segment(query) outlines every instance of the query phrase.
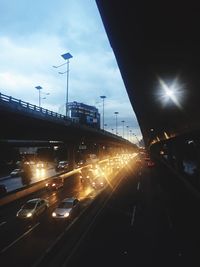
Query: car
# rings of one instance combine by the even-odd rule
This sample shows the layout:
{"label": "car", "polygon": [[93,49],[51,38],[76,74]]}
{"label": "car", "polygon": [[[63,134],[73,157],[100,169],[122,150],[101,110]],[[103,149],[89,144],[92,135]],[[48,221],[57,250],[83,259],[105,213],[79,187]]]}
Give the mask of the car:
{"label": "car", "polygon": [[36,169],[44,169],[46,167],[46,163],[42,162],[37,162],[36,165]]}
{"label": "car", "polygon": [[155,162],[154,162],[151,160],[147,162],[147,166],[150,167],[154,167],[155,166]]}
{"label": "car", "polygon": [[90,182],[90,178],[91,180],[94,176],[93,170],[89,168],[82,168],[79,172],[79,176],[81,183],[89,184]]}
{"label": "car", "polygon": [[64,185],[64,179],[60,177],[55,177],[57,178],[54,178],[50,180],[45,184],[47,189],[55,190],[59,190],[58,189],[63,187]]}
{"label": "car", "polygon": [[0,184],[0,196],[2,196],[6,194],[7,193],[7,189],[5,185],[4,184]]}
{"label": "car", "polygon": [[82,160],[81,160],[75,164],[75,168],[80,168],[84,165],[84,161]]}
{"label": "car", "polygon": [[66,199],[62,200],[55,210],[54,210],[52,214],[52,218],[57,219],[66,219],[70,218],[79,211],[80,207],[80,201],[76,198],[64,198]]}
{"label": "car", "polygon": [[16,177],[20,176],[23,172],[21,169],[14,169],[10,174],[11,177]]}
{"label": "car", "polygon": [[17,213],[16,216],[17,218],[22,219],[26,219],[31,220],[36,218],[40,216],[45,213],[45,212],[49,206],[49,204],[47,200],[39,198],[34,198],[36,199],[31,199],[26,202]]}
{"label": "car", "polygon": [[57,172],[58,171],[67,170],[69,166],[68,162],[66,161],[60,161],[56,167]]}
{"label": "car", "polygon": [[100,177],[96,177],[96,178],[92,180],[91,185],[93,188],[99,190],[97,189],[102,189],[105,185],[105,179],[103,179]]}

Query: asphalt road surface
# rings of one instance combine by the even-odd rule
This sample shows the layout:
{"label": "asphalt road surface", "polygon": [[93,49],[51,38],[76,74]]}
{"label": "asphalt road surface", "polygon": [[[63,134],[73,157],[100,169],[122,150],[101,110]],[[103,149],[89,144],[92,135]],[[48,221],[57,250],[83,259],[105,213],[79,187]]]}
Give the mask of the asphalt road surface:
{"label": "asphalt road surface", "polygon": [[[60,259],[62,257],[62,263],[58,264],[57,266],[68,266],[72,267],[87,266],[150,266],[163,267],[180,266],[195,267],[200,266],[200,230],[199,202],[177,178],[163,166],[157,166],[153,168],[148,168],[144,166],[141,172],[133,167],[126,172],[125,176],[113,192],[103,208],[88,228],[87,234],[80,237],[79,242],[70,253],[68,251],[60,253]],[[54,256],[48,266],[55,266],[60,261]]]}
{"label": "asphalt road surface", "polygon": [[[6,206],[1,210],[0,231],[1,238],[0,247],[0,261],[2,266],[30,266],[34,267],[47,266],[68,266],[72,267],[85,266],[159,266],[189,266],[193,267],[200,266],[200,261],[199,202],[176,177],[163,166],[157,165],[151,168],[146,167],[145,161],[141,170],[133,159],[130,164],[126,166],[109,180],[109,186],[104,190],[98,192],[82,185],[76,176],[72,176],[65,180],[65,188],[56,192],[48,192],[43,190],[34,194],[34,197],[39,196],[48,199],[50,207],[47,213],[37,221],[33,223],[22,224],[16,220],[15,215],[20,206],[25,200],[20,200]],[[81,199],[81,210],[79,215],[66,223],[54,223],[51,217],[51,213],[59,201],[68,196],[75,196]]]}

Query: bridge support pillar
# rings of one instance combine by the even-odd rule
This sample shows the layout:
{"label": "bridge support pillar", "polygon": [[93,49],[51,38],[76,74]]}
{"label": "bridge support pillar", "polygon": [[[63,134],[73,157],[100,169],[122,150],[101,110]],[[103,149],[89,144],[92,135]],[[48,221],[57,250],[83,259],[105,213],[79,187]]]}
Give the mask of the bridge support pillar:
{"label": "bridge support pillar", "polygon": [[68,156],[69,168],[70,170],[74,169],[75,165],[75,152],[76,146],[73,144],[68,144]]}

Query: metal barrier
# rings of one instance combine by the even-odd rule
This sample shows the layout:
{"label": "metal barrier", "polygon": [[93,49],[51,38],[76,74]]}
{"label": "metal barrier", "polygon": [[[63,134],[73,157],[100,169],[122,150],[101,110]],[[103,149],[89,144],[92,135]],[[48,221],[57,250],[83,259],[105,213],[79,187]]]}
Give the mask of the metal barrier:
{"label": "metal barrier", "polygon": [[19,106],[23,108],[27,109],[27,111],[35,111],[41,113],[39,114],[44,114],[53,117],[68,120],[72,121],[72,120],[61,114],[59,114],[55,112],[43,108],[29,103],[21,100],[19,99],[14,98],[10,96],[5,95],[1,93],[0,94],[0,101],[8,103],[12,105]]}

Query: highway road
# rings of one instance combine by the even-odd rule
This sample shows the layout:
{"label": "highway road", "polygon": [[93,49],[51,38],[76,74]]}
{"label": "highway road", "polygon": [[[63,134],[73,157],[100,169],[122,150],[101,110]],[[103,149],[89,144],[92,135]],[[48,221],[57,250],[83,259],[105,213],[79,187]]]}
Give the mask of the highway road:
{"label": "highway road", "polygon": [[[71,176],[66,179],[64,189],[54,192],[41,191],[34,194],[34,197],[38,196],[48,199],[50,206],[47,214],[34,223],[22,224],[16,220],[15,215],[20,206],[25,200],[19,200],[6,206],[1,210],[0,231],[1,236],[0,249],[0,259],[4,266],[30,266],[34,267],[47,266],[68,266],[72,267],[85,266],[160,266],[190,266],[195,267],[200,265],[200,232],[199,228],[200,220],[198,213],[199,209],[199,201],[192,195],[181,181],[162,165],[158,165],[148,169],[146,162],[143,162],[143,168],[136,167],[135,158],[130,163],[109,179],[110,184],[105,190],[98,192],[87,186],[83,186],[77,176]],[[65,223],[54,223],[51,217],[51,213],[59,201],[68,196],[77,196],[81,201],[81,210],[79,215]]]}
{"label": "highway road", "polygon": [[[26,186],[23,182],[21,176],[11,177],[9,174],[8,176],[2,177],[0,179],[0,184],[4,184],[6,186],[7,190],[7,192],[10,192],[23,187]],[[58,172],[55,171],[55,167],[50,164],[49,163],[49,167],[44,169],[45,170],[39,170],[36,172],[34,172],[32,177],[30,181],[30,184],[33,184],[37,182],[45,179],[52,176],[56,175]]]}
{"label": "highway road", "polygon": [[[143,168],[141,172],[132,165],[121,177],[120,182],[96,215],[90,222],[80,236],[72,250],[70,250],[63,245],[59,251],[54,251],[38,266],[68,266],[72,267],[87,266],[134,266],[167,267],[171,266],[186,267],[200,267],[200,230],[199,201],[172,172],[167,169],[162,165],[158,165],[152,168],[146,167],[144,162]],[[62,243],[67,244],[67,239]]]}
{"label": "highway road", "polygon": [[[70,231],[71,225],[79,223],[78,219],[80,215],[94,200],[100,191],[92,188],[91,186],[83,185],[80,181],[79,175],[73,175],[66,178],[64,183],[64,188],[56,191],[48,191],[44,189],[29,196],[6,205],[6,206],[1,207],[0,220],[0,234],[1,238],[0,245],[0,262],[4,264],[1,266],[31,266],[37,263],[43,256],[53,245],[58,238],[62,235],[66,228]],[[16,213],[24,203],[27,200],[35,197],[39,197],[47,199],[50,206],[46,213],[40,218],[33,222],[21,222],[16,217]],[[79,198],[81,202],[81,210],[77,217],[75,217],[65,222],[55,222],[51,216],[52,212],[61,200],[67,197],[73,197],[71,196]],[[113,182],[117,171],[107,178],[109,182]]]}

